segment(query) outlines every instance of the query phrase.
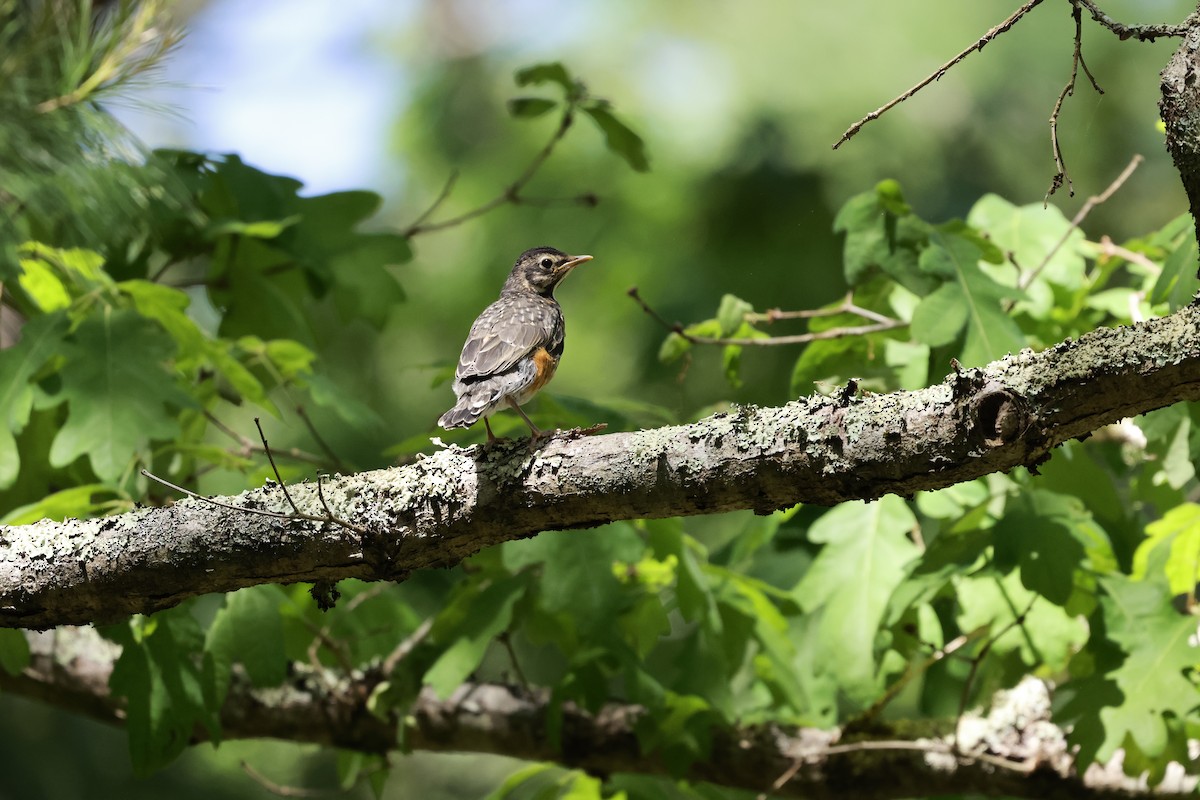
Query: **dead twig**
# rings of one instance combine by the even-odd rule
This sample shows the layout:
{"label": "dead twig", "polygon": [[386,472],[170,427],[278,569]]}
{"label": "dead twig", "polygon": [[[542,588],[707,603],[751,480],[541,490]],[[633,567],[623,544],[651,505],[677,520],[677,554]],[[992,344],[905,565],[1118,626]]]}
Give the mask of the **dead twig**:
{"label": "dead twig", "polygon": [[1115,21],[1101,10],[1093,0],[1077,0],[1078,4],[1088,9],[1093,20],[1112,32],[1122,40],[1133,39],[1153,42],[1156,38],[1177,37],[1185,36],[1188,30],[1198,22],[1198,14],[1194,12],[1178,25],[1163,24],[1141,25],[1126,25]]}
{"label": "dead twig", "polygon": [[1089,197],[1071,220],[1069,226],[1055,243],[1047,252],[1041,261],[1036,267],[1022,275],[1017,284],[1017,288],[1021,290],[1027,289],[1064,245],[1072,232],[1078,228],[1095,207],[1107,201],[1116,191],[1120,189],[1144,159],[1140,154],[1135,154],[1128,164],[1103,192]]}
{"label": "dead twig", "polygon": [[939,80],[952,68],[974,51],[980,50],[991,41],[1008,30],[1043,0],[1029,0],[1009,17],[986,32],[982,37],[945,63],[932,73],[905,92],[851,125],[832,146],[835,150],[855,135],[868,123],[878,118],[892,108],[908,99],[931,83]]}
{"label": "dead twig", "polygon": [[139,470],[142,475],[189,497],[220,507],[235,511],[279,519],[308,521],[326,524],[332,524],[354,532],[365,539],[370,533],[364,528],[335,515],[324,498],[320,475],[317,480],[318,496],[326,515],[316,515],[302,512],[293,499],[277,468],[259,419],[255,417],[255,423],[259,431],[263,447],[272,467],[279,485],[288,503],[292,509],[291,513],[249,508],[235,505],[204,496],[171,482],[144,469]]}
{"label": "dead twig", "polygon": [[[261,446],[255,444],[247,437],[235,431],[206,409],[203,414],[216,429],[238,443],[239,447],[235,454],[244,457],[248,457],[252,454],[264,454],[265,452]],[[281,451],[276,449],[276,455],[319,466],[329,465],[329,461],[311,453],[293,447]]]}
{"label": "dead twig", "polygon": [[[574,120],[575,103],[568,103],[557,127],[548,142],[535,156],[523,172],[494,198],[467,212],[439,222],[426,222],[433,212],[446,198],[452,189],[454,176],[446,185],[434,204],[403,231],[402,235],[408,238],[424,233],[442,230],[456,226],[485,214],[505,204],[517,205],[531,203],[546,205],[560,202],[548,199],[538,201],[523,197],[521,192],[537,173],[569,130]],[[567,199],[561,202],[595,205],[596,199],[591,193]]]}
{"label": "dead twig", "polygon": [[[641,297],[637,287],[631,287],[626,293],[640,305],[643,310],[667,330],[680,336],[690,343],[704,345],[773,346],[804,344],[816,341],[863,335],[907,326],[909,323],[888,317],[854,305],[849,296],[837,307],[807,314],[808,317],[830,316],[841,313],[852,313],[874,321],[871,325],[834,328],[802,334],[764,338],[736,337],[715,337],[701,336],[689,333],[681,323],[669,323]],[[784,313],[802,313],[798,312],[775,312],[780,320]]]}
{"label": "dead twig", "polygon": [[1071,0],[1073,18],[1075,27],[1071,74],[1068,81],[1058,96],[1049,119],[1052,149],[1056,170],[1044,199],[1044,205],[1048,203],[1048,198],[1066,183],[1069,195],[1074,196],[1073,185],[1066,168],[1058,136],[1058,121],[1065,98],[1073,95],[1080,66],[1099,95],[1103,95],[1104,91],[1099,85],[1087,66],[1082,54],[1082,13],[1078,0]]}

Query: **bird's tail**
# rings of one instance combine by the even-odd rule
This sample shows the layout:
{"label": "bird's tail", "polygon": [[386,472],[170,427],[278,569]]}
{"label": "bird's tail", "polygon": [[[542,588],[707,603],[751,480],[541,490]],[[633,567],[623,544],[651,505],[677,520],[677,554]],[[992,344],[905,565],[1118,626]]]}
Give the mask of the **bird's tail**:
{"label": "bird's tail", "polygon": [[446,412],[439,418],[438,423],[443,429],[466,428],[476,423],[479,419],[488,414],[495,408],[499,398],[499,394],[494,387],[486,386],[480,386],[465,392],[459,397],[456,405]]}
{"label": "bird's tail", "polygon": [[444,429],[463,428],[469,427],[479,420],[482,415],[479,410],[471,409],[465,402],[460,402],[441,416],[438,421],[438,425]]}

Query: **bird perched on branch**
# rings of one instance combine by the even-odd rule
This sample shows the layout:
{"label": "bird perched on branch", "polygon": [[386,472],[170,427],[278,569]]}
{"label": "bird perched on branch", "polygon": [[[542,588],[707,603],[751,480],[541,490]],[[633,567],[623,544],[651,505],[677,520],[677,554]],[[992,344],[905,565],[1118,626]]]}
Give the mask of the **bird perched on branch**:
{"label": "bird perched on branch", "polygon": [[531,447],[548,434],[538,429],[521,408],[552,378],[564,349],[565,327],[562,311],[553,294],[554,289],[575,267],[592,259],[590,255],[572,256],[549,246],[526,250],[517,260],[501,291],[499,299],[487,307],[472,324],[457,365],[453,387],[458,399],[456,405],[441,416],[437,424],[446,429],[469,427],[483,417],[490,444],[496,440],[487,418],[499,410],[510,407],[522,417],[531,430]]}

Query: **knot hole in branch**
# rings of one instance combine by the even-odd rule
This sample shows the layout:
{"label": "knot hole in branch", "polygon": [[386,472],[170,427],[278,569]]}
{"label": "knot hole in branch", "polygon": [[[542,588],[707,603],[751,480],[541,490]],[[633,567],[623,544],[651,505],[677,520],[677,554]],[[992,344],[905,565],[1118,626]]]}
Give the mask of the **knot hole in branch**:
{"label": "knot hole in branch", "polygon": [[1023,434],[1032,422],[1026,400],[1020,395],[998,383],[992,382],[982,388],[972,402],[974,427],[988,446],[995,447],[1010,443]]}

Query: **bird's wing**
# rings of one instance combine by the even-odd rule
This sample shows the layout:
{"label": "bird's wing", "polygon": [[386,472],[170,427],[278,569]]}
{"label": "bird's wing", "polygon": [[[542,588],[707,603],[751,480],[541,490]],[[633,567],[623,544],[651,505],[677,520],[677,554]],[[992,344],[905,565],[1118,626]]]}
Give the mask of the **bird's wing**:
{"label": "bird's wing", "polygon": [[486,309],[475,321],[464,345],[455,374],[460,380],[474,377],[495,375],[509,370],[522,358],[540,347],[553,345],[557,308],[547,304],[515,302],[509,298],[501,298]]}

